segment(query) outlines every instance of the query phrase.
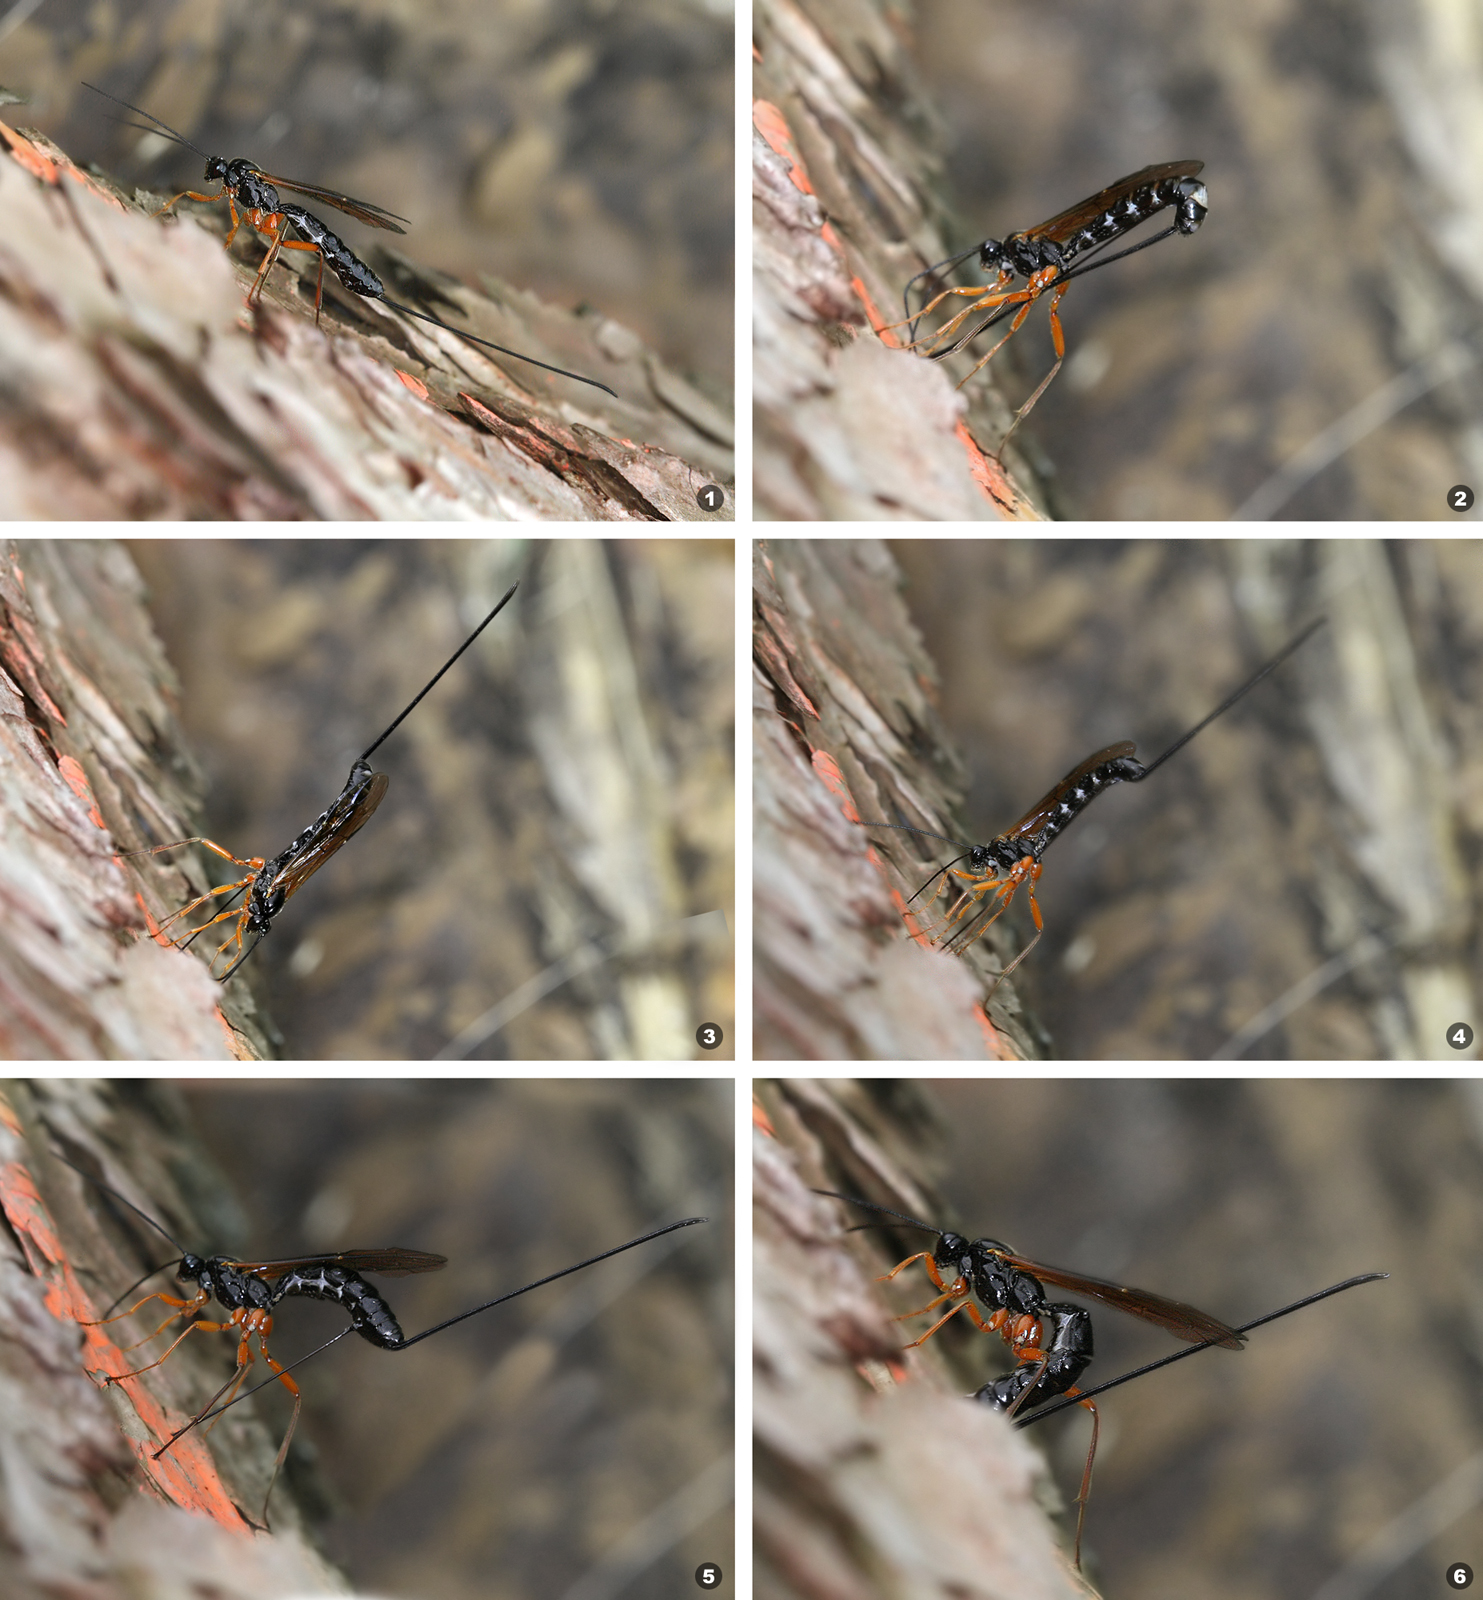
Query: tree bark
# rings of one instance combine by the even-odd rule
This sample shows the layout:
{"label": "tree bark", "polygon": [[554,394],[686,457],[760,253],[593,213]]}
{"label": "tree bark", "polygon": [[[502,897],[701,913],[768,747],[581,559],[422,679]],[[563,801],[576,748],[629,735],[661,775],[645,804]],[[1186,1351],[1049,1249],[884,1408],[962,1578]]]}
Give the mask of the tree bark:
{"label": "tree bark", "polygon": [[[1042,1053],[1036,1024],[1022,1011],[1011,980],[998,982],[1010,946],[1003,922],[960,958],[932,949],[921,930],[941,914],[942,900],[912,901],[928,869],[911,878],[917,855],[887,842],[902,836],[858,824],[907,820],[948,835],[964,777],[937,715],[934,669],[898,595],[900,576],[886,549],[874,543],[770,541],[755,550],[754,725],[755,1055],[760,1059],[1026,1059]],[[938,853],[953,847],[923,840]]]}
{"label": "tree bark", "polygon": [[199,802],[200,777],[186,752],[172,705],[178,688],[144,610],[142,583],[122,548],[108,543],[8,544],[0,577],[0,728],[0,820],[7,836],[0,857],[6,915],[0,919],[0,1039],[10,1059],[246,1059],[269,1053],[266,1028],[246,987],[223,990],[194,956],[150,939],[147,917],[163,920],[179,901],[181,874],[164,856],[118,854],[193,835],[188,819]]}
{"label": "tree bark", "polygon": [[[141,1205],[157,1204],[136,1174],[166,1160],[203,1194],[214,1191],[210,1168],[169,1129],[121,1159],[99,1135],[99,1087],[55,1079],[37,1091],[12,1083],[0,1097],[0,1199],[9,1227],[0,1231],[0,1388],[0,1429],[7,1441],[0,1519],[7,1555],[6,1593],[10,1600],[36,1600],[65,1591],[108,1600],[165,1600],[186,1581],[200,1591],[243,1600],[270,1592],[341,1593],[346,1585],[305,1543],[292,1493],[283,1483],[274,1489],[274,1537],[254,1536],[239,1507],[261,1506],[277,1445],[246,1405],[225,1414],[213,1435],[215,1454],[191,1434],[156,1462],[153,1452],[217,1386],[219,1351],[191,1339],[148,1376],[104,1386],[104,1374],[121,1375],[137,1366],[115,1325],[87,1326],[105,1315],[110,1297],[168,1249],[141,1222],[51,1156],[57,1144],[115,1186],[126,1185]],[[176,1192],[169,1214],[179,1226],[198,1222]]]}

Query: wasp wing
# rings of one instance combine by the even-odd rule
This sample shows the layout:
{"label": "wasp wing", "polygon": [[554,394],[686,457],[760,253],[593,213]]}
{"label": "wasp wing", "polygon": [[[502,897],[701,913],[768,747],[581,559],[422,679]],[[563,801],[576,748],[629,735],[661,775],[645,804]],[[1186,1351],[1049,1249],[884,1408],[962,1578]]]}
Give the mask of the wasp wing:
{"label": "wasp wing", "polygon": [[1126,196],[1147,185],[1165,178],[1196,176],[1203,168],[1203,161],[1189,160],[1152,165],[1127,176],[1047,221],[1024,231],[1024,237],[1043,237],[1059,242],[1069,238],[1109,209]]}
{"label": "wasp wing", "polygon": [[1245,1342],[1244,1337],[1224,1323],[1193,1307],[1149,1292],[1062,1270],[1006,1253],[1003,1260],[1042,1281],[1081,1295],[1156,1324],[1176,1337],[1192,1343],[1216,1342],[1226,1348],[1241,1349]]}
{"label": "wasp wing", "polygon": [[299,850],[291,852],[273,877],[273,888],[283,887],[285,901],[365,824],[383,799],[389,780],[385,774],[373,773],[368,783],[358,786],[349,786],[325,814],[310,840]]}
{"label": "wasp wing", "polygon": [[242,1271],[260,1277],[275,1276],[294,1269],[325,1265],[340,1265],[352,1271],[390,1276],[400,1276],[440,1270],[448,1262],[445,1256],[398,1247],[386,1247],[377,1249],[353,1250],[335,1253],[322,1253],[294,1258],[230,1263]]}
{"label": "wasp wing", "polygon": [[399,224],[411,225],[409,220],[375,205],[321,186],[288,179],[264,172],[263,178],[276,187],[300,193],[337,209],[361,221],[376,227],[403,234],[407,229]]}

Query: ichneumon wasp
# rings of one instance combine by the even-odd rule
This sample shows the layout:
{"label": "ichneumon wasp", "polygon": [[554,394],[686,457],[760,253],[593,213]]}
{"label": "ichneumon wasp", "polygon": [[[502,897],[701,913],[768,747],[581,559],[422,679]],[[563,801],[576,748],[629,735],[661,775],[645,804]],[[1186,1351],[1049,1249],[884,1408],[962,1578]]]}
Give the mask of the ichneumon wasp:
{"label": "ichneumon wasp", "polygon": [[[483,1302],[410,1336],[404,1334],[390,1305],[363,1274],[396,1277],[441,1270],[448,1262],[443,1255],[393,1246],[273,1260],[242,1260],[219,1254],[204,1256],[187,1250],[157,1220],[54,1148],[51,1153],[100,1191],[131,1211],[181,1254],[176,1260],[151,1269],[114,1300],[101,1319],[85,1325],[99,1327],[128,1318],[154,1300],[171,1309],[163,1321],[137,1344],[146,1343],[180,1320],[186,1324],[159,1358],[121,1376],[107,1375],[105,1385],[137,1377],[161,1365],[194,1330],[236,1334],[235,1370],[195,1414],[151,1453],[158,1461],[183,1437],[202,1424],[209,1426],[230,1406],[277,1382],[293,1396],[293,1412],[274,1461],[259,1524],[243,1515],[252,1527],[267,1527],[269,1501],[296,1429],[303,1395],[289,1373],[353,1332],[384,1351],[403,1351],[453,1326],[526,1293],[680,1229],[709,1222],[707,1217],[690,1217],[663,1226]],[[339,1304],[351,1319],[346,1328],[288,1367],[278,1362],[268,1350],[276,1310],[292,1297],[310,1298]],[[194,1288],[188,1299],[158,1290],[118,1313],[115,1307],[151,1277],[174,1266],[180,1284]],[[243,1386],[259,1356],[273,1376],[249,1390]],[[224,1322],[203,1319],[213,1300],[229,1314]]]}
{"label": "ichneumon wasp", "polygon": [[[473,643],[516,593],[516,583],[397,717],[355,761],[339,797],[275,858],[239,858],[212,840],[200,836],[125,854],[153,854],[198,843],[248,872],[246,877],[207,890],[157,924],[149,917],[150,932],[161,940],[172,926],[221,894],[230,895],[225,907],[172,944],[187,949],[200,934],[219,923],[235,919],[236,926],[214,953],[208,965],[219,982],[229,979],[264,938],[288,899],[366,824],[383,799],[389,783],[388,775],[371,770],[369,759]],[[245,892],[247,899],[238,910],[231,903]]]}
{"label": "ichneumon wasp", "polygon": [[[1023,324],[1036,300],[1051,292],[1049,317],[1056,358],[1052,369],[1018,410],[999,446],[1000,453],[1058,372],[1065,358],[1065,340],[1058,310],[1070,281],[1176,234],[1190,235],[1198,229],[1208,213],[1208,191],[1198,177],[1204,162],[1191,160],[1146,166],[1038,225],[998,240],[991,238],[914,276],[902,295],[914,349],[921,349],[934,361],[956,353],[1005,317],[1014,317],[1008,330],[957,387],[980,371]],[[995,275],[990,285],[944,288],[913,315],[909,292],[918,281],[956,266],[977,252],[980,268]],[[1173,207],[1176,221],[1162,231],[1109,256],[1099,254],[1151,218]],[[973,302],[932,333],[918,340],[916,324],[950,296],[967,297]],[[987,308],[992,314],[954,339],[961,324]],[[1022,289],[1011,288],[1017,275],[1026,281]]]}
{"label": "ichneumon wasp", "polygon": [[[887,1215],[895,1222],[861,1225],[848,1231],[900,1225],[938,1236],[935,1248],[910,1255],[877,1281],[889,1281],[920,1260],[939,1295],[925,1306],[892,1318],[893,1322],[933,1313],[946,1303],[952,1307],[904,1349],[920,1347],[952,1319],[964,1312],[979,1331],[999,1334],[1016,1363],[1010,1372],[981,1386],[971,1397],[1025,1426],[1074,1404],[1091,1413],[1092,1433],[1077,1500],[1074,1564],[1080,1569],[1082,1535],[1100,1429],[1099,1414],[1093,1396],[1206,1348],[1243,1349],[1247,1332],[1359,1284],[1389,1277],[1378,1272],[1358,1275],[1235,1328],[1187,1304],[1146,1291],[1046,1265],[1018,1255],[1002,1242],[987,1238],[972,1240],[875,1203],[833,1191],[813,1190],[818,1194]],[[1048,1301],[1044,1285],[1048,1284],[1136,1316],[1187,1342],[1190,1347],[1086,1390],[1077,1384],[1095,1354],[1091,1314],[1079,1306]],[[1032,1416],[1024,1414],[1041,1405],[1047,1409]]]}
{"label": "ichneumon wasp", "polygon": [[[1037,933],[1023,951],[1000,973],[989,995],[1027,958],[1043,934],[1043,921],[1034,889],[1041,875],[1043,854],[1056,837],[1104,790],[1120,782],[1141,782],[1215,720],[1227,712],[1301,646],[1327,619],[1319,616],[1210,713],[1146,766],[1135,758],[1135,741],[1123,741],[1093,753],[1063,778],[1008,830],[985,844],[972,845],[902,823],[862,822],[857,825],[908,831],[958,845],[964,853],[935,872],[909,899],[908,906],[938,881],[938,897],[954,879],[964,892],[961,901],[938,922],[922,931],[930,943],[961,956],[1007,911],[1021,885],[1026,889]],[[967,861],[967,869],[958,869],[958,861]]]}
{"label": "ichneumon wasp", "polygon": [[[206,179],[223,185],[216,195],[187,190],[173,196],[156,215],[164,216],[183,198],[209,204],[225,198],[233,222],[224,242],[228,251],[243,221],[269,241],[269,248],[247,297],[249,305],[260,299],[266,277],[282,249],[316,252],[320,260],[315,301],[315,322],[319,324],[326,259],[346,289],[362,297],[377,299],[404,315],[438,326],[460,338],[553,373],[596,387],[617,397],[607,385],[449,326],[439,319],[389,299],[379,278],[321,221],[299,206],[283,202],[277,191],[282,188],[309,196],[372,226],[402,234],[408,219],[331,189],[269,174],[248,159],[213,157],[147,111],[85,82],[83,86],[149,120],[152,129],[125,122],[125,126],[166,138],[204,158]],[[299,241],[285,237],[284,227],[291,226],[303,237]]]}

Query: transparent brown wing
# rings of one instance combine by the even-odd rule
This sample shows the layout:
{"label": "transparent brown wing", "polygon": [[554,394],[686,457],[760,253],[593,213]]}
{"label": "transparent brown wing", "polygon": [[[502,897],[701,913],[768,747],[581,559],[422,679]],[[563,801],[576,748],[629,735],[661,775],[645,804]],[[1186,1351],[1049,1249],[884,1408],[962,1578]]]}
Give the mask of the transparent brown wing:
{"label": "transparent brown wing", "polygon": [[1022,836],[1033,836],[1039,833],[1066,795],[1070,793],[1091,770],[1106,761],[1133,756],[1137,745],[1132,741],[1122,741],[1090,756],[1056,785],[1054,789],[1044,796],[1015,824],[1002,837],[1013,839]]}
{"label": "transparent brown wing", "polygon": [[1144,168],[1119,180],[1103,190],[1043,223],[1023,231],[1025,237],[1043,237],[1059,243],[1070,237],[1126,196],[1145,185],[1167,177],[1194,177],[1202,170],[1204,162],[1195,160],[1158,164]]}
{"label": "transparent brown wing", "polygon": [[1149,1292],[1066,1271],[1005,1253],[1003,1260],[1042,1281],[1081,1295],[1156,1324],[1178,1338],[1194,1343],[1214,1341],[1227,1348],[1241,1349],[1245,1342],[1244,1337],[1224,1323],[1193,1307]]}
{"label": "transparent brown wing", "polygon": [[407,230],[401,224],[411,225],[409,220],[377,206],[320,186],[289,179],[263,172],[263,178],[276,187],[291,190],[331,206],[365,223],[401,234]]}
{"label": "transparent brown wing", "polygon": [[364,790],[349,798],[342,796],[327,814],[323,829],[317,837],[278,871],[273,880],[273,887],[283,887],[287,899],[365,824],[382,801],[389,781],[385,774],[375,773]]}
{"label": "transparent brown wing", "polygon": [[231,1263],[243,1271],[258,1276],[274,1276],[293,1269],[321,1265],[340,1265],[352,1271],[391,1276],[401,1276],[439,1270],[446,1265],[447,1258],[441,1255],[397,1247],[387,1247],[377,1249],[355,1250],[276,1260]]}

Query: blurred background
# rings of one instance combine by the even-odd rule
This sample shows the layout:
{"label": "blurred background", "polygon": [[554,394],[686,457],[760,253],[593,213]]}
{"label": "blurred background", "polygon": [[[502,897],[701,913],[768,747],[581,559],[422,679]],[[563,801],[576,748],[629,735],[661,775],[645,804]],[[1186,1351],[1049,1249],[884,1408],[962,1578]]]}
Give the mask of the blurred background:
{"label": "blurred background", "polygon": [[[946,1209],[923,1220],[1002,1240],[1027,1257],[1180,1299],[1236,1326],[1343,1279],[1372,1270],[1391,1274],[1253,1332],[1242,1353],[1210,1350],[1107,1394],[1084,1544],[1087,1575],[1110,1600],[1365,1600],[1426,1600],[1445,1592],[1444,1568],[1460,1560],[1483,1572],[1483,1417],[1477,1373],[1483,1354],[1483,1301],[1476,1264],[1483,1258],[1483,1103],[1476,1083],[1423,1081],[1143,1081],[862,1084],[882,1123],[919,1142]],[[1097,1354],[1086,1381],[1094,1384],[1178,1349],[1178,1342],[1134,1318],[1093,1306]],[[1090,1419],[1078,1408],[1026,1432],[1049,1455],[1064,1495],[1075,1496],[1089,1440]],[[935,1339],[953,1338],[965,1389],[1006,1368],[998,1344],[958,1320]],[[926,1303],[926,1277],[915,1267],[884,1292],[897,1310]],[[883,1262],[922,1248],[923,1234],[879,1234]]]}
{"label": "blurred background", "polygon": [[[1445,492],[1460,481],[1483,493],[1483,90],[1483,12],[1441,0],[1275,0],[1257,9],[1207,0],[1132,0],[1112,8],[1086,0],[918,0],[911,17],[916,57],[947,155],[943,202],[952,215],[948,252],[1030,228],[1147,164],[1202,159],[1212,207],[1204,227],[1076,283],[1062,305],[1069,359],[1018,437],[1048,483],[1058,515],[1099,519],[1452,519]],[[1027,397],[1054,360],[1044,307],[1038,308],[994,362],[1013,405]],[[965,266],[956,282],[984,281]]]}
{"label": "blurred background", "polygon": [[212,155],[247,156],[266,169],[355,195],[412,220],[404,240],[335,215],[334,226],[356,251],[391,240],[418,264],[477,282],[484,272],[556,304],[587,305],[627,326],[730,411],[733,356],[733,22],[729,0],[469,0],[431,8],[266,0],[202,7],[176,0],[148,0],[116,12],[61,0],[0,5],[0,83],[23,101],[6,109],[6,121],[41,128],[82,164],[94,160],[121,182],[169,192],[203,185],[199,157],[109,119],[126,112],[80,87],[83,79],[150,112]]}
{"label": "blurred background", "polygon": [[[1151,762],[1320,613],[1330,620],[1298,653],[1143,784],[1124,784],[1099,797],[1048,850],[1038,891],[1045,935],[1011,980],[1061,1058],[1460,1059],[1444,1035],[1458,1021],[1480,1034],[1477,939],[1483,780],[1483,547],[1473,541],[896,541],[891,548],[906,580],[902,595],[941,676],[940,712],[968,774],[962,810],[948,828],[915,814],[904,797],[902,821],[980,842],[1004,831],[1091,753],[1126,738]],[[954,852],[936,841],[880,831],[874,846],[896,863],[907,895]],[[1010,959],[1026,945],[1034,928],[1023,895],[999,923]]]}
{"label": "blurred background", "polygon": [[[731,1569],[732,1417],[731,1087],[728,1081],[552,1080],[222,1083],[38,1082],[32,1090],[49,1137],[74,1157],[101,1162],[108,1179],[189,1245],[261,1260],[394,1243],[448,1256],[439,1273],[375,1280],[409,1334],[665,1223],[698,1214],[711,1219],[540,1289],[402,1352],[384,1352],[353,1335],[298,1371],[305,1402],[275,1520],[292,1527],[291,1497],[359,1591],[452,1600],[604,1600],[626,1593],[686,1597],[702,1560]],[[77,1178],[76,1187],[111,1239],[137,1238],[132,1255],[88,1286],[109,1298],[167,1249]],[[272,1351],[285,1364],[344,1328],[344,1313],[331,1304],[292,1300],[275,1318]],[[231,1363],[226,1341],[203,1338],[170,1360],[208,1393]],[[275,1447],[292,1409],[274,1388],[240,1409],[261,1415]],[[225,1424],[212,1436],[230,1482],[233,1432]]]}
{"label": "blurred background", "polygon": [[[687,1059],[729,1057],[732,1049],[733,741],[733,549],[728,541],[144,541],[128,546],[145,578],[151,612],[182,685],[181,720],[208,777],[202,832],[240,857],[278,854],[336,798],[353,761],[393,720],[514,581],[516,598],[373,758],[391,784],[372,821],[298,892],[240,973],[261,999],[287,1058]],[[235,880],[241,872],[201,851],[201,887]],[[725,1031],[720,1051],[702,1053],[694,1033],[707,1020]],[[191,897],[179,873],[170,910]]]}

